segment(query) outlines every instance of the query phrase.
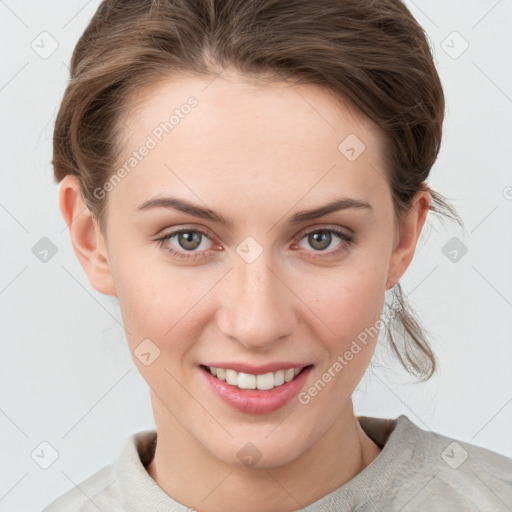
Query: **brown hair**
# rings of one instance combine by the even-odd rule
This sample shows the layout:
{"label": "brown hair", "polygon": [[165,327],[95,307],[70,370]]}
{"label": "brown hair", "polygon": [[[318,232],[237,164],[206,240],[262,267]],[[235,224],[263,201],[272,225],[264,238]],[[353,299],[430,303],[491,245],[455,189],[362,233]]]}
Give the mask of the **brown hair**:
{"label": "brown hair", "polygon": [[[56,181],[60,182],[68,174],[77,175],[87,207],[104,227],[105,201],[93,192],[109,179],[120,154],[122,117],[133,94],[164,79],[189,74],[213,76],[230,65],[248,77],[269,77],[275,80],[290,79],[329,88],[377,125],[384,137],[386,166],[397,218],[411,207],[411,199],[418,190],[428,190],[432,196],[431,211],[462,224],[455,210],[425,183],[440,148],[444,110],[444,95],[425,33],[404,4],[399,0],[132,0],[103,0],[77,44],[71,60],[70,77],[55,123],[52,161]],[[403,331],[398,339],[388,327],[387,334],[390,347],[407,371],[427,381],[435,371],[436,361],[422,328],[407,305],[399,283],[392,289],[399,306],[394,308],[393,324]]]}

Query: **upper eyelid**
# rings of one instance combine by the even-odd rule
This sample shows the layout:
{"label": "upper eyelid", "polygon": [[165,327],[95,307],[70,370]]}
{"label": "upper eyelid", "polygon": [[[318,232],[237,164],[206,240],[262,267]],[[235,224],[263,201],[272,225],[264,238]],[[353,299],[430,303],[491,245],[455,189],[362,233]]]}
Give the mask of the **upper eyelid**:
{"label": "upper eyelid", "polygon": [[[210,238],[213,235],[215,239],[216,237],[208,228],[198,227],[179,227],[175,228],[170,228],[169,232],[165,231],[157,238],[170,237],[181,232],[199,232],[204,234]],[[354,236],[354,231],[348,227],[344,227],[335,225],[324,225],[322,226],[309,228],[305,228],[298,233],[302,235],[302,237],[311,233],[324,230],[328,231],[333,230],[337,231],[344,230],[349,231],[348,236]],[[298,234],[293,237],[294,239]]]}

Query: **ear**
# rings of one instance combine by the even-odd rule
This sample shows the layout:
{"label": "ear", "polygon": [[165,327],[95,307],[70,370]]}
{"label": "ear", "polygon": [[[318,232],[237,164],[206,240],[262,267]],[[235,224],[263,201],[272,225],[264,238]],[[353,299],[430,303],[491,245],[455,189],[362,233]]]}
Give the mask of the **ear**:
{"label": "ear", "polygon": [[109,265],[106,244],[97,221],[91,213],[84,202],[78,177],[68,174],[59,184],[58,191],[60,208],[64,219],[69,230],[71,240],[74,251],[87,275],[89,281],[93,288],[106,295],[117,296]]}
{"label": "ear", "polygon": [[392,288],[399,280],[405,272],[413,258],[418,240],[425,222],[431,202],[431,196],[429,192],[425,190],[421,190],[416,193],[411,203],[410,211],[403,215],[396,233],[393,251],[391,257],[387,281],[386,286],[386,290]]}

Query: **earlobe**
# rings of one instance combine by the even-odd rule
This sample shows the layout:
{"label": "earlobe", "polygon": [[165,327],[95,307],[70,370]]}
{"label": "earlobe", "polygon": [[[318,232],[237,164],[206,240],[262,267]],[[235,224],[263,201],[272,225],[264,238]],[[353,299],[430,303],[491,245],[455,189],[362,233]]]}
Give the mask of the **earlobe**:
{"label": "earlobe", "polygon": [[431,195],[427,190],[422,190],[417,192],[411,203],[411,209],[403,217],[401,221],[398,234],[398,240],[394,247],[391,257],[386,286],[386,291],[394,287],[409,266],[413,258],[419,238],[429,210],[431,201]]}
{"label": "earlobe", "polygon": [[96,220],[89,211],[83,199],[80,184],[78,178],[72,175],[67,175],[59,184],[58,192],[60,209],[69,231],[72,245],[75,253],[81,264],[92,287],[105,295],[117,295],[109,265],[105,241]]}

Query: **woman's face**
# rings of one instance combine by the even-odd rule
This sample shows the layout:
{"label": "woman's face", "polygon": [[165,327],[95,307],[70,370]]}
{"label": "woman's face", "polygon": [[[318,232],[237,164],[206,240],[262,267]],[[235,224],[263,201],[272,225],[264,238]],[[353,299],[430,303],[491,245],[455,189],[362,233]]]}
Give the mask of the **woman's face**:
{"label": "woman's face", "polygon": [[[369,364],[377,338],[374,334],[383,306],[385,290],[395,284],[409,262],[398,250],[391,194],[385,176],[378,133],[371,123],[337,102],[327,91],[312,85],[291,86],[283,82],[262,86],[248,85],[239,75],[225,73],[217,78],[183,78],[161,84],[138,95],[122,122],[123,155],[118,163],[120,182],[109,185],[106,232],[108,261],[134,361],[150,388],[158,429],[180,428],[206,453],[228,464],[245,464],[245,451],[259,459],[258,467],[271,467],[292,461],[321,438],[349,408],[351,395]],[[210,365],[257,374],[309,366],[291,382],[268,391],[243,391],[230,384],[222,384],[202,366]],[[155,198],[179,200],[188,208],[149,205]],[[305,214],[337,201],[344,207],[316,216]],[[280,382],[281,376],[259,377],[260,384]],[[241,385],[251,385],[257,378],[241,376]]]}

